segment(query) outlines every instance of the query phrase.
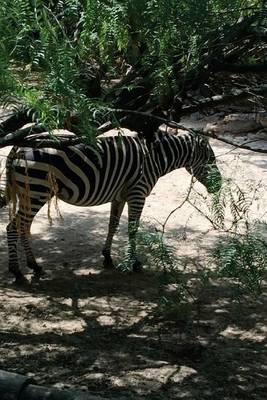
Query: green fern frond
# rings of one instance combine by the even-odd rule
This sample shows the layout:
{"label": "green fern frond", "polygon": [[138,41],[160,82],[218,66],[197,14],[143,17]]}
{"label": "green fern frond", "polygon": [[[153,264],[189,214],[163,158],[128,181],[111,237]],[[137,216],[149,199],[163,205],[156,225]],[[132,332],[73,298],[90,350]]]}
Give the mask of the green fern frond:
{"label": "green fern frond", "polygon": [[263,281],[266,277],[267,267],[267,247],[262,238],[256,231],[252,232],[248,232],[244,235],[236,235],[220,243],[213,252],[213,256],[218,268],[219,277],[230,278],[237,282],[243,289],[252,294],[258,295],[261,291],[261,286]]}

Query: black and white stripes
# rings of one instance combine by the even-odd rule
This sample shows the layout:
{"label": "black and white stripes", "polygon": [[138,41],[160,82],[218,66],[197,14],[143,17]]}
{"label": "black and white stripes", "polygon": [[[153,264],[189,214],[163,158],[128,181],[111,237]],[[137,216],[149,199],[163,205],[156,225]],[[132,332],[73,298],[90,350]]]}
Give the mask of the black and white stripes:
{"label": "black and white stripes", "polygon": [[[83,206],[100,205],[111,201],[111,210],[109,230],[103,252],[106,267],[112,264],[111,253],[112,240],[118,224],[125,202],[128,202],[129,226],[129,249],[133,262],[133,268],[138,270],[140,266],[137,260],[135,252],[135,237],[145,200],[160,177],[177,168],[184,167],[211,191],[219,190],[221,177],[216,165],[213,151],[205,139],[188,132],[179,135],[158,133],[154,142],[148,144],[136,137],[124,136],[103,138],[98,140],[95,147],[80,144],[61,150],[50,148],[42,148],[38,149],[26,148],[14,149],[8,158],[7,169],[9,200],[17,200],[17,211],[7,228],[9,255],[9,270],[14,273],[17,280],[24,279],[18,265],[17,245],[18,237],[21,236],[26,255],[28,267],[32,268],[37,275],[41,274],[41,269],[36,262],[29,243],[28,236],[33,218],[43,205],[55,195],[60,199],[74,205]],[[216,176],[216,182],[210,182],[209,173],[211,169]]]}

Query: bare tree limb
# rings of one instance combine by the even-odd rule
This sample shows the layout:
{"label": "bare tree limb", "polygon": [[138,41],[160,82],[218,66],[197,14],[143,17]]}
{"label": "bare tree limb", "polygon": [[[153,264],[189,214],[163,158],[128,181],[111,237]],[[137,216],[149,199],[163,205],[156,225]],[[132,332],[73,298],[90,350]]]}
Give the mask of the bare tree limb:
{"label": "bare tree limb", "polygon": [[263,86],[252,88],[248,88],[245,90],[241,90],[237,89],[229,94],[212,96],[213,97],[203,99],[196,104],[182,107],[180,115],[187,115],[194,112],[224,104],[231,104],[236,102],[242,100],[256,96],[267,96],[267,85],[261,85]]}
{"label": "bare tree limb", "polygon": [[[250,141],[246,141],[241,144],[237,144],[228,139],[218,136],[213,133],[209,132],[204,132],[201,130],[198,131],[196,130],[193,131],[197,132],[202,135],[218,140],[225,143],[233,146],[236,148],[244,149],[249,150],[254,152],[263,153],[267,153],[267,149],[261,149],[259,148],[255,149],[249,146],[248,143],[251,143],[259,141],[258,139]],[[267,139],[266,142],[267,144]]]}

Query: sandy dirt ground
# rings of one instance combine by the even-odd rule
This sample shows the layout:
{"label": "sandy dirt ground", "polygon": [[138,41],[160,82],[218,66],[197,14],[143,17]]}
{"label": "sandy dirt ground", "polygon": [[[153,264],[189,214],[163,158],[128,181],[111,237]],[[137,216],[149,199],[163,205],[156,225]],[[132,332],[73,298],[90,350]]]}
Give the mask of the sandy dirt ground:
{"label": "sandy dirt ground", "polygon": [[[147,262],[147,252],[143,249],[141,256],[145,265],[143,274],[135,274],[103,270],[100,254],[107,230],[109,205],[87,208],[80,208],[60,203],[61,220],[53,211],[53,227],[48,223],[46,207],[39,213],[33,224],[32,233],[33,248],[39,263],[47,273],[46,279],[23,288],[13,286],[11,277],[7,272],[7,249],[5,228],[8,222],[7,208],[0,211],[0,368],[35,377],[37,383],[82,387],[93,393],[116,399],[252,399],[266,399],[267,387],[267,360],[266,289],[258,300],[237,301],[228,282],[210,281],[188,313],[165,318],[157,313],[160,300],[160,285],[162,274]],[[172,216],[166,228],[166,240],[173,245],[187,278],[197,279],[200,267],[207,264],[209,251],[216,245],[219,235],[212,230],[209,222],[189,205],[185,205]],[[250,215],[263,221],[267,206],[267,155],[244,150],[236,149],[217,141],[212,142],[223,175],[237,181],[244,190],[252,183],[261,185],[259,198],[255,201]],[[183,170],[178,170],[160,179],[147,201],[143,214],[142,229],[157,229],[170,212],[181,203],[185,196],[190,182],[190,176]],[[121,222],[120,230],[114,241],[114,256],[117,263],[122,259],[126,243],[127,223],[127,210],[125,210]],[[205,190],[197,183],[197,188],[206,196]],[[30,279],[29,271],[24,268],[25,272]]]}

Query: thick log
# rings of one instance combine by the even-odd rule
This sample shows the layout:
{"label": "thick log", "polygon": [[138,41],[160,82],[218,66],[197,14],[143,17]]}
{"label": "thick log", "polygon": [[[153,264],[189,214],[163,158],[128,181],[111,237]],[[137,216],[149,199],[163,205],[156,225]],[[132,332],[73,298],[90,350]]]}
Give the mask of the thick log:
{"label": "thick log", "polygon": [[28,110],[21,110],[23,111],[16,112],[3,121],[0,126],[0,138],[5,136],[5,135],[15,131],[19,130],[22,126],[32,122],[32,115],[33,113]]}
{"label": "thick log", "polygon": [[[26,109],[22,111],[16,112],[4,120],[0,125],[0,140],[10,134],[15,134],[16,137],[20,137],[18,132],[22,132],[21,128],[25,125],[29,123],[33,123],[33,125],[24,129],[29,129],[29,133],[33,134],[37,133],[46,132],[48,128],[38,122],[34,123],[33,121],[34,111]],[[77,126],[79,121],[76,115],[72,115],[63,124],[62,128],[66,129],[78,135],[81,133]],[[26,130],[23,130],[26,135]],[[23,133],[21,133],[22,137],[23,139]]]}
{"label": "thick log", "polygon": [[108,400],[99,396],[95,396],[79,390],[63,390],[41,386],[33,385],[29,385],[23,391],[20,396],[18,400]]}
{"label": "thick log", "polygon": [[18,400],[20,397],[20,395],[26,386],[32,382],[32,379],[25,376],[0,370],[0,399],[3,400]]}
{"label": "thick log", "polygon": [[23,375],[7,372],[0,369],[0,399],[3,400],[108,400],[100,396],[91,395],[87,392],[78,390],[62,390],[57,388],[40,386],[33,384],[33,380]]}
{"label": "thick log", "polygon": [[44,132],[45,128],[43,126],[39,125],[36,125],[15,131],[14,132],[3,135],[0,136],[0,148],[11,145],[17,145],[23,141],[26,137],[32,134],[40,133]]}

